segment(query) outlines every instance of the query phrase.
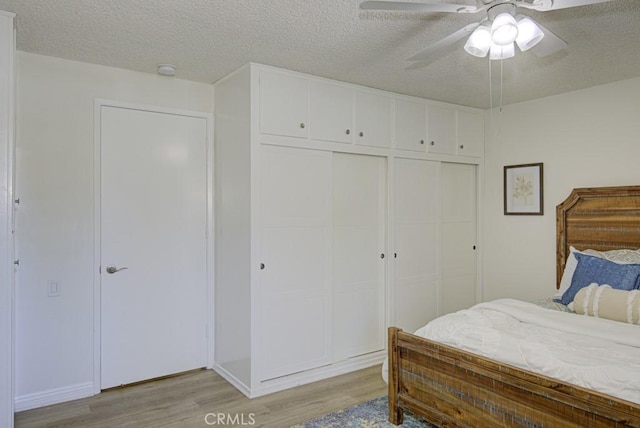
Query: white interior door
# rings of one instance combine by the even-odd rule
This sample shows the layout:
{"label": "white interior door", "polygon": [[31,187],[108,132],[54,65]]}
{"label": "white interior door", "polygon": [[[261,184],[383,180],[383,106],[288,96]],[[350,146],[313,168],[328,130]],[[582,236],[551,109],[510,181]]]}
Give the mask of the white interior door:
{"label": "white interior door", "polygon": [[107,106],[101,106],[101,376],[102,389],[206,366],[206,224],[207,202],[206,119],[202,118]]}
{"label": "white interior door", "polygon": [[413,159],[396,159],[394,170],[394,222],[395,232],[394,253],[394,288],[392,312],[392,325],[400,327],[407,331],[412,332],[437,316],[438,302],[439,258],[438,254],[439,190],[439,163]]}
{"label": "white interior door", "polygon": [[385,245],[386,169],[384,157],[334,153],[333,160],[333,358],[339,360],[384,349],[384,318],[385,268],[386,264]]}

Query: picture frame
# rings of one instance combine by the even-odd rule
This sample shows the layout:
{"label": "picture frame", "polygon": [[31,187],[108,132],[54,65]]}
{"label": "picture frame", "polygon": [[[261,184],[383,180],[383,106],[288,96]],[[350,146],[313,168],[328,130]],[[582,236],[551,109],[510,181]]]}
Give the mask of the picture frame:
{"label": "picture frame", "polygon": [[543,163],[531,163],[527,164],[504,166],[504,215],[543,215],[544,211],[543,196]]}

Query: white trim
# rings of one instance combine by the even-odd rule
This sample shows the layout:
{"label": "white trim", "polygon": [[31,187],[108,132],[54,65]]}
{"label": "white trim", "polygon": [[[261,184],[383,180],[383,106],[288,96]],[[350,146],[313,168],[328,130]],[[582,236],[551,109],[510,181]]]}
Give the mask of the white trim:
{"label": "white trim", "polygon": [[250,397],[251,391],[249,387],[230,372],[223,367],[218,364],[214,364],[213,369],[216,373],[237,389],[243,394],[248,397]]}
{"label": "white trim", "polygon": [[214,119],[212,114],[206,114],[205,117],[207,125],[206,145],[207,169],[206,187],[207,197],[207,209],[206,220],[207,236],[206,263],[207,279],[206,295],[207,303],[206,307],[207,327],[207,368],[212,369],[214,365],[215,349],[215,312],[214,289],[215,267],[215,229],[214,190],[215,186],[214,177],[214,163],[215,159],[214,146]]}
{"label": "white trim", "polygon": [[213,115],[209,113],[179,109],[96,98],[94,102],[94,262],[93,288],[94,292],[94,341],[93,362],[94,366],[92,390],[94,395],[100,393],[101,388],[101,281],[99,272],[101,260],[101,161],[101,107],[112,107],[175,115],[206,119],[207,124],[206,147],[207,158],[206,163],[207,218],[206,268],[207,282],[206,287],[207,311],[206,315],[207,323],[206,327],[207,335],[207,368],[213,368],[214,362],[214,285],[213,281],[214,269],[213,264],[214,232],[213,209],[213,127]]}
{"label": "white trim", "polygon": [[94,384],[91,382],[83,383],[25,395],[21,396],[15,398],[15,412],[23,411],[64,402],[92,396]]}
{"label": "white trim", "polygon": [[2,129],[0,138],[2,154],[5,162],[0,169],[3,175],[1,186],[4,190],[4,199],[0,204],[3,211],[0,216],[2,224],[2,240],[0,244],[0,253],[2,257],[0,272],[0,305],[3,309],[0,313],[0,362],[0,384],[2,388],[0,406],[0,426],[12,428],[14,424],[14,395],[15,391],[14,364],[15,325],[14,320],[15,294],[15,264],[14,266],[15,250],[13,233],[14,219],[14,173],[15,151],[16,103],[15,14],[7,12],[0,11],[0,15],[3,21],[2,26],[4,47],[7,47],[6,68],[2,70],[3,74],[1,83],[7,96],[1,103],[5,104],[0,108],[6,122],[6,129]]}
{"label": "white trim", "polygon": [[383,350],[353,358],[318,368],[259,383],[258,387],[252,389],[218,364],[214,366],[213,370],[242,393],[250,399],[310,383],[374,366],[382,363],[387,354],[386,350]]}

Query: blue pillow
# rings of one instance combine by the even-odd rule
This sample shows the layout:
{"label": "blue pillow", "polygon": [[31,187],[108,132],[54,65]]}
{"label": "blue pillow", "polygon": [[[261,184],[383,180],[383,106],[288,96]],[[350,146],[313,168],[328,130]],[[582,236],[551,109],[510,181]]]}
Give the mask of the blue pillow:
{"label": "blue pillow", "polygon": [[578,262],[570,286],[562,296],[561,303],[566,305],[572,302],[579,290],[593,283],[601,285],[608,284],[614,289],[625,290],[629,290],[638,289],[640,285],[640,264],[619,264],[605,259],[575,252],[574,255]]}

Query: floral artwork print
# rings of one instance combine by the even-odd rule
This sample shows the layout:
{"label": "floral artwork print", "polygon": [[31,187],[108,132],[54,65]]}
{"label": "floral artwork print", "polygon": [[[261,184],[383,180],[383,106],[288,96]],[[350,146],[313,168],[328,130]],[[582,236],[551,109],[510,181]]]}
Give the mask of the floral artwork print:
{"label": "floral artwork print", "polygon": [[503,195],[504,201],[504,215],[543,215],[544,210],[543,205],[543,163],[532,163],[530,164],[512,165],[504,166],[504,191]]}
{"label": "floral artwork print", "polygon": [[524,174],[520,175],[516,175],[514,178],[514,183],[512,195],[514,203],[514,205],[525,206],[530,205],[529,198],[534,195],[533,190],[533,177],[529,174]]}

